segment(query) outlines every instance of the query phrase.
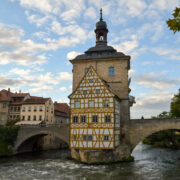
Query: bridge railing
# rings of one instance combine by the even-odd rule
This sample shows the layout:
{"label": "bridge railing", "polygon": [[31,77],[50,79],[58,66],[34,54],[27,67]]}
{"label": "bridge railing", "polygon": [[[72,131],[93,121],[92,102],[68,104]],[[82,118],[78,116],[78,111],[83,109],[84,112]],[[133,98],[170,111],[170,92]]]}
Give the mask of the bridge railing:
{"label": "bridge railing", "polygon": [[130,121],[134,121],[143,120],[148,120],[146,121],[151,120],[173,120],[171,119],[175,120],[179,120],[180,118],[172,117],[174,118],[146,118],[134,119],[130,119]]}
{"label": "bridge railing", "polygon": [[59,124],[45,124],[31,125],[26,125],[28,124],[24,125],[20,125],[21,128],[36,128],[49,127],[62,127],[70,125],[68,124],[61,124],[57,123]]}

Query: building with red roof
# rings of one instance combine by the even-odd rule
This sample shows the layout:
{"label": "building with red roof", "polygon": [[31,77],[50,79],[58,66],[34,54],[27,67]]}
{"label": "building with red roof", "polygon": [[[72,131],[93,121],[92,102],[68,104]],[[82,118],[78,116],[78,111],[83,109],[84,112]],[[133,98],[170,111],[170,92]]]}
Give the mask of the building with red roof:
{"label": "building with red roof", "polygon": [[25,93],[19,92],[20,93],[15,92],[17,93],[12,93],[11,98],[9,105],[9,115],[8,120],[20,120],[20,116],[22,105],[24,101],[30,98],[30,94],[29,93]]}
{"label": "building with red roof", "polygon": [[54,105],[54,113],[55,123],[69,123],[70,113],[70,109],[67,103],[59,103],[55,102]]}
{"label": "building with red roof", "polygon": [[0,125],[5,125],[8,119],[9,105],[11,100],[11,96],[14,94],[11,92],[10,93],[10,89],[6,90],[4,89],[0,91]]}

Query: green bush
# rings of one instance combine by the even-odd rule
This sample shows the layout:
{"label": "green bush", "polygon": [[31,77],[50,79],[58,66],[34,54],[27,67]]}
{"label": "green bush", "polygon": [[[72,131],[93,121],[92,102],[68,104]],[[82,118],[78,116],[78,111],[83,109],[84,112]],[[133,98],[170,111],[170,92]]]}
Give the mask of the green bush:
{"label": "green bush", "polygon": [[180,135],[178,134],[176,134],[176,130],[164,130],[166,131],[161,131],[157,133],[155,133],[148,137],[143,140],[143,143],[146,144],[152,145],[156,147],[163,147],[167,148],[180,149]]}
{"label": "green bush", "polygon": [[7,156],[12,154],[12,146],[13,146],[18,134],[19,126],[3,126],[5,127],[0,127],[0,156]]}

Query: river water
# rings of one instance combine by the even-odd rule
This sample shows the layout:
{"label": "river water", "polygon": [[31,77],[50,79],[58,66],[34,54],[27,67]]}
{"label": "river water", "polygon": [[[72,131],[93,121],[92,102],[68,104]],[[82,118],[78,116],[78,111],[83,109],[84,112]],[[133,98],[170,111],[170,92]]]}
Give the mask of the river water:
{"label": "river water", "polygon": [[69,151],[67,150],[46,151],[33,154],[26,154],[13,157],[9,158],[0,158],[0,180],[47,180],[96,180],[134,180],[180,180],[180,151],[167,149],[155,148],[149,145],[139,144],[133,152],[133,156],[135,157],[135,161],[130,163],[121,163],[110,165],[84,165],[68,159]]}

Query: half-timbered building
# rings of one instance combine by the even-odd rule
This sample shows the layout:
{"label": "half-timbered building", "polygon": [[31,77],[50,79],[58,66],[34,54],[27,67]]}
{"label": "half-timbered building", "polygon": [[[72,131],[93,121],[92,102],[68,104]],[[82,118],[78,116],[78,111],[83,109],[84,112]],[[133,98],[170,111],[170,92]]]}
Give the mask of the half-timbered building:
{"label": "half-timbered building", "polygon": [[119,105],[120,101],[118,97],[114,95],[110,89],[100,77],[96,72],[94,68],[91,66],[85,75],[75,91],[70,95],[71,103],[71,127],[70,146],[71,148],[86,149],[113,149],[119,145],[120,123],[120,114],[119,109],[120,111]]}
{"label": "half-timbered building", "polygon": [[96,45],[90,48],[83,54],[77,56],[70,61],[73,65],[73,93],[69,96],[70,100],[70,142],[71,154],[73,158],[78,159],[76,154],[83,155],[79,152],[92,152],[91,150],[105,150],[112,150],[112,153],[119,146],[123,135],[122,127],[130,118],[129,108],[133,100],[129,95],[130,90],[129,86],[128,71],[130,68],[130,57],[121,52],[117,52],[112,46],[107,45],[107,35],[108,31],[106,22],[102,19],[102,9],[100,15],[100,19],[96,24],[95,34],[96,36]]}

